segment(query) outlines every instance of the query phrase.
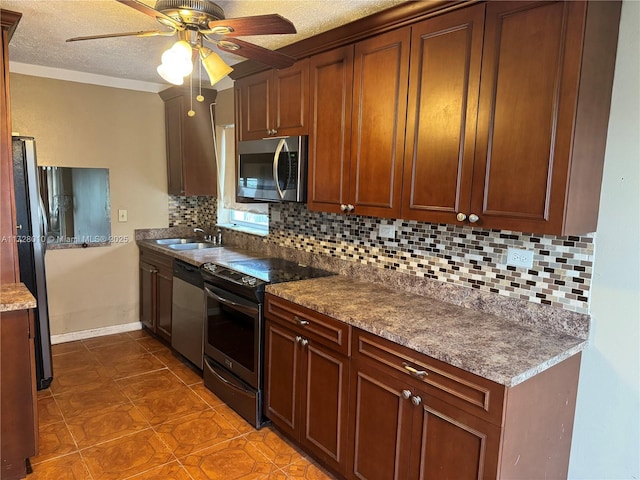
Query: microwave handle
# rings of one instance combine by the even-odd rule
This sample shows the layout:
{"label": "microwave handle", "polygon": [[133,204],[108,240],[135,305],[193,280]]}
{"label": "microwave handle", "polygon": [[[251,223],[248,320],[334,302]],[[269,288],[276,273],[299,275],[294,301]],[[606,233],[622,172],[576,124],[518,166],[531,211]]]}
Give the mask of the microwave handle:
{"label": "microwave handle", "polygon": [[279,142],[274,155],[273,168],[273,178],[276,190],[281,200],[285,199],[284,198],[284,193],[280,187],[279,184],[278,171],[279,157],[282,150],[286,145],[286,138],[281,138]]}

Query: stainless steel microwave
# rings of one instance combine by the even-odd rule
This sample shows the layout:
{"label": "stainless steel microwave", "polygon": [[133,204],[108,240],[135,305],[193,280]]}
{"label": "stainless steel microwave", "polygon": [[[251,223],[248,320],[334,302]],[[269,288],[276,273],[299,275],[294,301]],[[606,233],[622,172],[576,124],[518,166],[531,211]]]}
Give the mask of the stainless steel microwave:
{"label": "stainless steel microwave", "polygon": [[236,201],[241,202],[306,202],[307,164],[307,136],[292,136],[239,142],[238,148]]}

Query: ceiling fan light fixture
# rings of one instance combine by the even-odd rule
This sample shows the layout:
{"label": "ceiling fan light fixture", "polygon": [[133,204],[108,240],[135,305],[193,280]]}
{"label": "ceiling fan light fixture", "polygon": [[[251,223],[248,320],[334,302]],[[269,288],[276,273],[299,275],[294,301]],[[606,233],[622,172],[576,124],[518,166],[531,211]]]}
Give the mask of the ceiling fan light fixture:
{"label": "ceiling fan light fixture", "polygon": [[157,67],[157,71],[160,76],[166,81],[172,84],[177,85],[184,85],[184,77],[176,74],[173,70],[172,72],[164,63]]}
{"label": "ceiling fan light fixture", "polygon": [[202,64],[209,77],[210,82],[212,86],[221,80],[234,70],[234,69],[225,63],[220,56],[207,47],[200,47],[199,51]]}

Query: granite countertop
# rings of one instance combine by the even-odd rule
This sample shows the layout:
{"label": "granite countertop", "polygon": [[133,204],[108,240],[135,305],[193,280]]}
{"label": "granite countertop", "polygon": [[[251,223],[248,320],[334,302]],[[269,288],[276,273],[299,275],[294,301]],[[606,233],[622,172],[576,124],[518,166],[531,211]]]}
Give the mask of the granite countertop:
{"label": "granite countertop", "polygon": [[37,306],[35,298],[33,296],[23,283],[14,283],[12,284],[4,284],[0,285],[0,312],[5,312],[29,309],[34,308]]}
{"label": "granite countertop", "polygon": [[584,349],[588,342],[576,337],[547,331],[467,308],[457,306],[426,297],[393,290],[374,284],[339,275],[335,276],[287,283],[273,284],[266,287],[267,292],[319,312],[467,371],[509,387],[514,386],[543,371]]}

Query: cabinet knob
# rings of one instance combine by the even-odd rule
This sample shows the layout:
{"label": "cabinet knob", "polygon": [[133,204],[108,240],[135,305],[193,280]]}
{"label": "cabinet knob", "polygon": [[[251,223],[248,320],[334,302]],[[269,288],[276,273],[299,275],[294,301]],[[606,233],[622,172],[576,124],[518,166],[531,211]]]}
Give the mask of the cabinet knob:
{"label": "cabinet knob", "polygon": [[300,342],[303,347],[305,347],[309,342],[306,338],[302,338]]}
{"label": "cabinet knob", "polygon": [[465,214],[460,212],[460,213],[457,214],[456,219],[461,222],[465,221],[467,217]]}
{"label": "cabinet knob", "polygon": [[295,339],[296,342],[299,343],[301,342],[302,338],[301,336],[296,336]]}
{"label": "cabinet knob", "polygon": [[479,218],[478,216],[474,214],[470,214],[469,216],[469,220],[471,223],[475,223],[478,222]]}
{"label": "cabinet knob", "polygon": [[413,396],[411,399],[412,404],[416,406],[420,405],[422,401],[421,397],[419,396]]}
{"label": "cabinet knob", "polygon": [[343,204],[340,205],[340,209],[342,212],[346,212],[348,208],[347,205]]}
{"label": "cabinet knob", "polygon": [[349,212],[353,212],[355,208],[354,205],[350,204],[347,205],[347,209]]}
{"label": "cabinet knob", "polygon": [[405,390],[402,391],[401,394],[404,399],[409,399],[411,396],[411,391],[405,389]]}
{"label": "cabinet knob", "polygon": [[310,322],[308,320],[302,319],[297,316],[294,316],[294,320],[296,321],[298,325],[302,326],[306,326],[309,325]]}

